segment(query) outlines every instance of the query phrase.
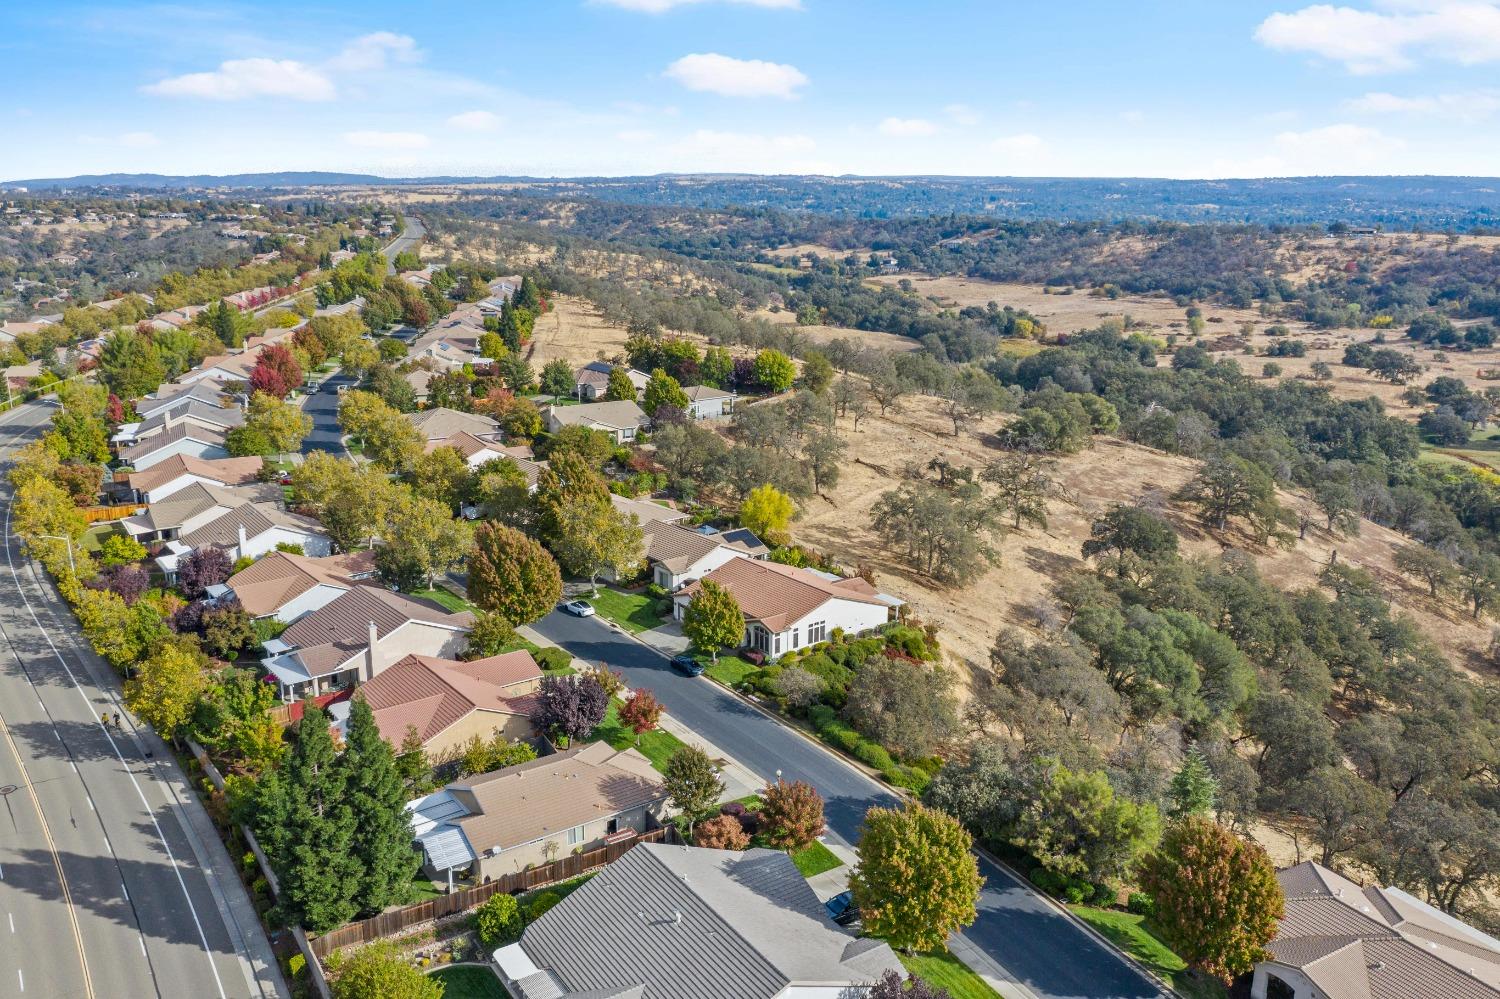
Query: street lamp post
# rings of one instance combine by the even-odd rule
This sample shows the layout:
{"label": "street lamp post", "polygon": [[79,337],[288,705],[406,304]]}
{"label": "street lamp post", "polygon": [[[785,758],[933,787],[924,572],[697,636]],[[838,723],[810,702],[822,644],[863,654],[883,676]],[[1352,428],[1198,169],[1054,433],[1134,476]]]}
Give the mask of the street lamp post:
{"label": "street lamp post", "polygon": [[76,564],[73,551],[73,543],[70,537],[64,536],[50,535],[42,534],[37,537],[41,539],[64,540],[67,546],[70,568],[76,577]]}

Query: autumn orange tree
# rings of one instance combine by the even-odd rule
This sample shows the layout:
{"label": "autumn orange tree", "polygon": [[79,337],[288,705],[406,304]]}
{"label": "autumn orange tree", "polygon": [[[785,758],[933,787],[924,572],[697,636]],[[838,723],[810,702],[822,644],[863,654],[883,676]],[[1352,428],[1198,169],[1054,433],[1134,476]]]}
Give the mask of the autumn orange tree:
{"label": "autumn orange tree", "polygon": [[1140,874],[1140,885],[1155,897],[1155,922],[1165,940],[1188,964],[1220,980],[1229,981],[1253,969],[1256,963],[1271,957],[1265,946],[1275,937],[1284,908],[1284,897],[1273,866],[1263,847],[1242,839],[1208,818],[1190,816],[1171,826],[1155,853],[1145,858]]}
{"label": "autumn orange tree", "polygon": [[633,691],[618,709],[618,716],[620,721],[635,732],[637,746],[642,735],[656,728],[664,708],[649,689],[640,688]]}
{"label": "autumn orange tree", "polygon": [[694,844],[700,848],[733,850],[742,851],[750,845],[750,838],[737,818],[731,815],[721,815],[698,824],[694,833]]}
{"label": "autumn orange tree", "polygon": [[561,595],[561,575],[557,563],[541,545],[516,529],[493,523],[483,523],[475,530],[473,545],[468,559],[469,571],[468,592],[471,599],[483,609],[497,613],[514,624],[524,624],[537,620],[549,612]]}
{"label": "autumn orange tree", "polygon": [[760,813],[763,838],[770,846],[792,852],[804,849],[820,836],[825,830],[823,801],[812,785],[799,781],[789,783],[779,780],[763,789]]}
{"label": "autumn orange tree", "polygon": [[975,922],[978,893],[983,884],[972,850],[972,837],[955,818],[912,802],[904,810],[873,808],[866,813],[863,834],[858,846],[859,861],[848,880],[866,932],[908,952],[945,950],[948,933]]}

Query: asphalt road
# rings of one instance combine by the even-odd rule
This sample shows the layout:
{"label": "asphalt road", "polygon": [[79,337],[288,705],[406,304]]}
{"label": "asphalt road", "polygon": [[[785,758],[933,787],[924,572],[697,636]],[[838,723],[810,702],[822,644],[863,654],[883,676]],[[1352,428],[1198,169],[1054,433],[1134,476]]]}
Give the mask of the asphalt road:
{"label": "asphalt road", "polygon": [[302,410],[313,419],[313,428],[301,446],[301,453],[307,455],[315,451],[327,451],[339,457],[348,457],[337,420],[338,405],[342,398],[335,389],[340,384],[352,386],[357,382],[352,376],[336,374],[324,382],[317,391],[308,396]]}
{"label": "asphalt road", "polygon": [[393,276],[396,272],[394,261],[396,256],[400,253],[415,247],[425,235],[425,228],[419,219],[411,216],[405,216],[405,229],[382,251],[387,263],[387,273]]}
{"label": "asphalt road", "polygon": [[[4,552],[0,562],[0,798],[0,995],[78,997],[265,997],[285,995],[270,949],[223,845],[164,745],[148,730],[105,728],[99,714],[118,711],[120,686],[112,670],[84,647],[70,613],[10,534],[10,485],[0,480],[0,509],[5,517]],[[0,416],[0,454],[4,455],[44,431],[52,409],[36,402]]]}
{"label": "asphalt road", "polygon": [[[848,845],[857,842],[864,812],[873,805],[892,806],[899,802],[885,787],[705,678],[686,678],[671,669],[666,658],[654,650],[613,630],[598,617],[578,618],[555,611],[530,627],[582,660],[606,663],[623,674],[630,687],[649,687],[675,718],[768,779],[779,770],[785,779],[807,781],[823,795],[829,832]],[[1063,917],[1011,873],[981,857],[980,870],[987,880],[978,903],[978,920],[962,935],[995,961],[1012,981],[1018,982],[1040,999],[1106,999],[1143,999],[1160,995],[1159,989],[1113,952]]]}

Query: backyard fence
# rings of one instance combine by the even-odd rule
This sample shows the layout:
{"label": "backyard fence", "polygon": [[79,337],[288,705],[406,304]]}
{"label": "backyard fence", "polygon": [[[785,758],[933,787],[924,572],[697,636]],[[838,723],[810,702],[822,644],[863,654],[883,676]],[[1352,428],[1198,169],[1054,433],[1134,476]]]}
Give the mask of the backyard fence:
{"label": "backyard fence", "polygon": [[611,844],[597,850],[567,857],[552,863],[501,877],[487,883],[347,924],[310,940],[311,950],[321,958],[340,948],[398,934],[404,929],[476,907],[495,894],[530,890],[573,878],[613,862],[639,843],[670,841],[669,836],[675,838],[675,829],[664,827],[650,830],[624,842]]}

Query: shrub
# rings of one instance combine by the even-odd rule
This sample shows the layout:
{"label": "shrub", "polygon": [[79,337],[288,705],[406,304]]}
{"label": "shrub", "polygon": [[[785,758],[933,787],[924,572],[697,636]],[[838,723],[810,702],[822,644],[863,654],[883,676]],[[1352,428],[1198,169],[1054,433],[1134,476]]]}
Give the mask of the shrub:
{"label": "shrub", "polygon": [[526,919],[528,923],[537,921],[552,908],[562,901],[562,897],[559,893],[552,891],[547,891],[538,895],[528,903],[526,911]]}
{"label": "shrub", "polygon": [[540,650],[535,657],[540,667],[545,671],[555,671],[570,667],[572,660],[571,655],[563,649],[555,647],[547,647]]}
{"label": "shrub", "polygon": [[932,779],[931,775],[919,769],[898,764],[882,773],[892,785],[906,789],[918,794],[925,792]]}
{"label": "shrub", "polygon": [[733,817],[740,825],[746,836],[753,836],[759,831],[760,823],[759,813],[748,808],[740,802],[729,802],[720,807],[721,815]]}
{"label": "shrub", "polygon": [[1089,891],[1086,885],[1075,883],[1068,883],[1064,889],[1064,896],[1069,903],[1074,905],[1081,904],[1089,897]]}
{"label": "shrub", "polygon": [[298,979],[303,975],[306,969],[306,962],[304,956],[300,953],[292,955],[288,960],[287,965],[288,976],[293,979]]}
{"label": "shrub", "polygon": [[1103,883],[1097,883],[1092,886],[1092,904],[1098,907],[1111,907],[1116,903],[1118,896],[1116,890],[1107,884]]}
{"label": "shrub", "polygon": [[1030,872],[1029,879],[1035,887],[1047,894],[1054,894],[1060,886],[1061,877],[1042,867],[1037,867]]}
{"label": "shrub", "polygon": [[516,898],[507,894],[497,893],[480,906],[475,915],[475,928],[481,942],[487,949],[491,950],[518,938],[523,928],[522,918]]}
{"label": "shrub", "polygon": [[1134,914],[1150,917],[1154,915],[1155,909],[1154,899],[1149,893],[1137,891],[1129,894],[1127,902],[1127,910]]}
{"label": "shrub", "polygon": [[750,843],[750,839],[736,816],[723,814],[698,824],[694,832],[694,845],[703,848],[740,851],[746,849]]}
{"label": "shrub", "polygon": [[881,746],[868,740],[860,740],[854,751],[855,757],[870,766],[883,772],[894,769],[895,764],[888,751]]}

